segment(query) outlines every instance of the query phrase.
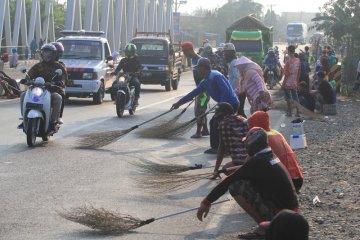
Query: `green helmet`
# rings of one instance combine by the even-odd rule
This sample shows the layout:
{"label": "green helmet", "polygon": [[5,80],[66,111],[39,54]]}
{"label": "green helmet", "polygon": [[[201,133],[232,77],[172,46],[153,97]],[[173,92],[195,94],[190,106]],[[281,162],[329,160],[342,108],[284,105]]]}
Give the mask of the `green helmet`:
{"label": "green helmet", "polygon": [[126,57],[131,58],[135,56],[136,54],[137,48],[135,44],[130,43],[128,44],[127,44],[124,50],[125,54]]}

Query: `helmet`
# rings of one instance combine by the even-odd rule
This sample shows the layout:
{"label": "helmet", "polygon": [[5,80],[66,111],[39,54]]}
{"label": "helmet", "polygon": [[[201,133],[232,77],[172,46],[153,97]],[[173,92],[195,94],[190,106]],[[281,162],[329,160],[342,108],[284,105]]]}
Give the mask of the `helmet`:
{"label": "helmet", "polygon": [[219,47],[224,48],[225,44],[226,43],[221,43],[220,42]]}
{"label": "helmet", "polygon": [[273,48],[269,48],[268,51],[268,53],[275,53],[274,49]]}
{"label": "helmet", "polygon": [[135,56],[136,54],[137,48],[135,44],[130,43],[128,44],[127,44],[124,50],[126,57],[131,58]]}
{"label": "helmet", "polygon": [[56,47],[52,44],[44,44],[41,49],[40,53],[42,61],[47,62],[52,62],[56,60],[57,55],[57,51]]}
{"label": "helmet", "polygon": [[11,52],[12,50],[12,53],[17,53],[17,49],[16,48],[12,48]]}
{"label": "helmet", "polygon": [[52,42],[54,43],[50,43],[55,46],[57,52],[56,61],[57,61],[61,58],[64,51],[64,48],[62,43],[60,42]]}
{"label": "helmet", "polygon": [[207,43],[207,44],[204,45],[204,52],[208,54],[209,54],[213,53],[213,50],[211,45]]}
{"label": "helmet", "polygon": [[224,46],[224,51],[232,51],[236,52],[236,51],[235,47],[233,43],[226,43]]}

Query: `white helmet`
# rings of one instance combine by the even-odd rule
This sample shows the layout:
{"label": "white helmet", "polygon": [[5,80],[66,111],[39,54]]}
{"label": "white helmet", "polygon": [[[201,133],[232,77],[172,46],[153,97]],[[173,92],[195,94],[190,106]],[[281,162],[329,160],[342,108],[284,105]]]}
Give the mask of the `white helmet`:
{"label": "white helmet", "polygon": [[233,43],[226,43],[223,48],[224,51],[235,51],[236,53],[236,49]]}

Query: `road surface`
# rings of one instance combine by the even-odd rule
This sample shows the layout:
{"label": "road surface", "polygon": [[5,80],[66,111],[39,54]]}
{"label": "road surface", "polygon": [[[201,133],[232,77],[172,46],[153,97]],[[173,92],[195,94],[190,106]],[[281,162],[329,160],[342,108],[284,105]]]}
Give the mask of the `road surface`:
{"label": "road surface", "polygon": [[[100,150],[86,150],[76,149],[80,135],[89,132],[129,128],[169,109],[176,100],[194,87],[191,72],[183,73],[179,91],[165,92],[161,86],[144,86],[139,108],[134,116],[127,115],[120,119],[116,117],[115,107],[107,95],[104,105],[93,105],[90,99],[70,99],[65,108],[64,119],[65,123],[58,134],[47,143],[39,143],[33,148],[27,148],[25,135],[17,129],[19,113],[18,100],[0,100],[0,214],[0,239],[12,240],[23,239],[102,239],[106,237],[81,225],[67,221],[58,216],[57,211],[87,204],[112,210],[116,210],[143,219],[154,217],[198,206],[202,199],[217,182],[205,180],[185,189],[167,194],[158,194],[142,188],[133,179],[143,175],[130,163],[144,159],[161,163],[174,163],[188,165],[200,164],[211,165],[215,164],[215,156],[202,154],[209,146],[209,138],[193,139],[188,138],[193,130],[183,137],[175,140],[143,139],[139,137],[135,131],[119,141]],[[107,239],[233,239],[237,232],[247,230],[256,224],[232,201],[212,208],[211,215],[202,223],[195,218],[195,212],[185,214],[169,219],[156,222],[138,229],[130,234],[119,236],[106,236]],[[272,111],[271,115],[275,126],[281,122],[280,112]],[[193,117],[193,109],[189,109],[181,120],[185,121]],[[196,172],[213,172],[209,169]]]}

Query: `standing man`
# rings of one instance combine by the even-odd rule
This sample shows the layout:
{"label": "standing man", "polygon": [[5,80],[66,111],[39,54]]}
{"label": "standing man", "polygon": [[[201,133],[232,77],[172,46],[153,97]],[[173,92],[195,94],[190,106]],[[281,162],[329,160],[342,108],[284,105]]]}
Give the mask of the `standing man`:
{"label": "standing man", "polygon": [[31,41],[30,45],[31,57],[31,59],[35,59],[36,51],[38,48],[38,46],[36,42],[35,38]]}
{"label": "standing man", "polygon": [[[228,80],[224,75],[217,71],[211,69],[211,63],[209,59],[205,58],[200,58],[197,65],[200,75],[203,79],[197,87],[192,91],[182,98],[176,103],[171,106],[175,109],[179,108],[182,105],[190,101],[195,97],[202,93],[206,93],[213,99],[218,103],[225,102],[229,103],[233,108],[235,114],[239,106],[239,101]],[[206,153],[216,153],[219,145],[219,137],[218,130],[216,126],[218,126],[218,122],[215,117],[209,122],[213,122],[215,132],[210,131],[210,141],[211,149],[207,150]]]}
{"label": "standing man", "polygon": [[[191,63],[195,85],[198,86],[202,80],[203,79],[201,75],[197,66],[198,61],[201,57],[201,56],[194,52],[193,44],[190,42],[183,42],[182,45],[182,50],[185,56],[189,59],[191,59]],[[203,93],[197,96],[196,95],[194,113],[195,111],[195,117],[199,117],[205,113],[207,109],[207,105],[210,99],[210,97],[206,94],[208,93]],[[190,137],[192,138],[200,138],[203,136],[208,136],[209,132],[207,124],[207,119],[208,118],[205,117],[201,118],[197,118],[197,129],[195,134]]]}
{"label": "standing man", "polygon": [[[297,92],[298,84],[300,76],[301,65],[300,60],[301,59],[294,57],[295,51],[295,46],[291,45],[288,48],[288,51],[289,57],[284,67],[284,72],[285,78],[282,84],[282,88],[284,91],[285,95],[285,99],[287,103],[287,116],[290,117],[292,116],[292,107],[291,100],[295,101],[299,103],[299,100]],[[299,110],[297,106],[296,107],[296,111],[297,109],[296,115],[298,118],[299,114]]]}
{"label": "standing man", "polygon": [[236,67],[237,58],[236,54],[236,50],[234,44],[230,43],[226,43],[223,48],[224,56],[225,60],[228,65],[228,78],[232,87],[234,91],[237,95],[239,100],[239,106],[238,111],[237,113],[245,118],[246,118],[246,115],[244,109],[245,104],[246,96],[245,92],[241,93],[240,88],[240,84],[241,76],[239,71]]}

